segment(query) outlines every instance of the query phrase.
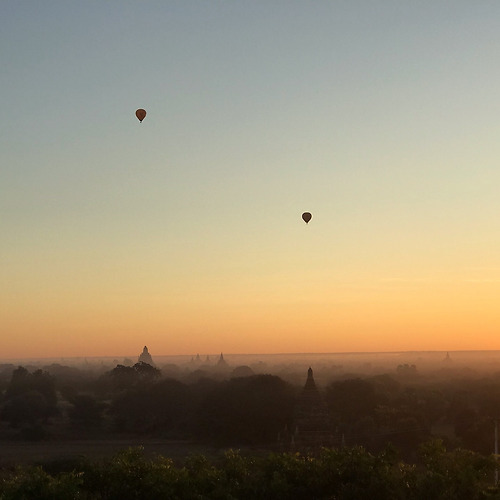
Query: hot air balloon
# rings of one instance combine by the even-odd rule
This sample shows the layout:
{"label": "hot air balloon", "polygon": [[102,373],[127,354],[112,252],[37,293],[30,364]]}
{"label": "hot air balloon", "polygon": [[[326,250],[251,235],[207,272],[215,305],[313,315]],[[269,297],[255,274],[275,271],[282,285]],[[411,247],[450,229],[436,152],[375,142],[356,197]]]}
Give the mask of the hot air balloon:
{"label": "hot air balloon", "polygon": [[302,214],[302,218],[306,223],[307,225],[312,218],[312,217],[311,213],[307,212],[305,212]]}
{"label": "hot air balloon", "polygon": [[136,116],[139,120],[141,123],[143,120],[146,116],[146,111],[143,109],[137,109],[135,115],[136,113]]}

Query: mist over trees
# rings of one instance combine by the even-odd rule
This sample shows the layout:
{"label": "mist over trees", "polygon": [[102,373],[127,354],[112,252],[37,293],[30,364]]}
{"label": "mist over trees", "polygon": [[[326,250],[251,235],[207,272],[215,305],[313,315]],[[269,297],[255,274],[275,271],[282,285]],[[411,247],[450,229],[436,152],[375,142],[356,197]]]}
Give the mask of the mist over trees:
{"label": "mist over trees", "polygon": [[[405,481],[427,498],[446,498],[432,495],[456,490],[450,498],[471,498],[493,481],[491,453],[494,449],[495,422],[500,416],[500,373],[494,364],[489,371],[445,365],[426,371],[414,363],[394,363],[392,368],[375,369],[363,362],[357,369],[324,362],[309,380],[304,364],[285,363],[272,365],[261,363],[233,366],[229,361],[209,363],[208,358],[179,365],[154,366],[144,362],[98,366],[67,366],[57,363],[41,366],[0,365],[0,440],[5,443],[21,441],[51,443],[85,439],[106,441],[138,439],[198,443],[218,449],[237,448],[260,457],[265,450],[278,454],[257,466],[242,456],[214,465],[192,461],[170,471],[181,483],[189,473],[192,481],[207,481],[208,470],[217,471],[227,490],[234,493],[231,475],[234,467],[240,467],[257,482],[259,476],[276,495],[286,498],[284,491],[294,491],[294,498],[313,487],[301,476],[309,466],[317,475],[326,465],[344,470],[343,460],[356,460],[371,471],[364,479],[360,470],[355,480],[347,475],[337,479],[338,485],[323,483],[324,491],[336,491],[340,484],[358,494],[369,494],[375,498],[425,498],[410,495],[402,485]],[[136,460],[152,474],[160,474],[157,463],[133,454],[128,459]],[[39,470],[39,480],[63,487],[63,476],[50,476]],[[315,396],[321,404],[310,415],[297,407],[305,402],[312,407]],[[460,474],[468,470],[470,485],[453,486]],[[394,497],[377,497],[376,489],[395,488]],[[257,498],[258,487],[254,483],[247,492],[240,498]],[[93,488],[74,479],[73,488]],[[375,486],[377,473],[383,475],[382,484]],[[282,473],[270,477],[269,466]],[[15,481],[28,481],[27,471]],[[382,472],[380,463],[385,463],[391,472]],[[314,385],[312,392],[304,393],[310,382]],[[302,461],[305,456],[315,457],[313,462]],[[421,473],[432,471],[433,480]],[[396,473],[397,463],[406,465]],[[335,498],[344,498],[346,489]],[[281,453],[292,453],[287,460]],[[105,467],[116,467],[111,460]],[[304,416],[314,423],[311,428]],[[466,497],[461,488],[473,496]]]}
{"label": "mist over trees", "polygon": [[[107,437],[128,435],[195,440],[221,446],[265,446],[278,449],[289,447],[282,439],[288,431],[290,443],[296,430],[294,419],[297,403],[306,379],[305,365],[290,363],[268,365],[261,363],[233,366],[221,357],[212,361],[198,357],[183,365],[167,363],[161,368],[142,361],[112,366],[70,366],[54,363],[42,367],[6,365],[0,367],[1,398],[0,405],[1,431],[6,438],[44,439],[52,435],[69,439],[74,435],[83,436],[87,433]],[[485,454],[493,452],[494,422],[500,415],[500,371],[481,372],[466,366],[458,367],[450,366],[450,355],[432,370],[420,370],[416,363],[393,363],[392,370],[379,368],[378,373],[367,363],[360,363],[356,373],[351,367],[322,363],[316,373],[318,392],[326,405],[333,444],[353,446],[360,445],[373,452],[379,452],[389,441],[408,459],[415,459],[418,445],[430,439],[440,438],[450,447],[463,447]]]}

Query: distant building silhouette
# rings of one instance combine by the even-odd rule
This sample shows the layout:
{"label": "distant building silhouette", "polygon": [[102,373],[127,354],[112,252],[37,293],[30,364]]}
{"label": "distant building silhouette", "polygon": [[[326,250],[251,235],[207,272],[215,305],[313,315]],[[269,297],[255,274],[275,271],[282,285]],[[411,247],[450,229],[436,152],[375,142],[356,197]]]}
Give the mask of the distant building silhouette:
{"label": "distant building silhouette", "polygon": [[296,403],[294,411],[293,424],[290,439],[290,446],[292,449],[303,450],[315,449],[324,446],[332,446],[334,441],[331,418],[326,404],[317,388],[314,380],[312,367],[309,367],[305,385]]}
{"label": "distant building silhouette", "polygon": [[444,363],[448,364],[452,362],[452,360],[449,354],[449,351],[448,353],[447,351],[446,356],[443,360]]}
{"label": "distant building silhouette", "polygon": [[228,365],[226,361],[225,361],[222,353],[221,352],[220,357],[217,363],[217,367],[222,368],[228,367]]}
{"label": "distant building silhouette", "polygon": [[139,357],[138,360],[139,362],[143,362],[149,364],[149,365],[154,366],[154,363],[152,358],[148,350],[147,346],[144,346],[143,351]]}

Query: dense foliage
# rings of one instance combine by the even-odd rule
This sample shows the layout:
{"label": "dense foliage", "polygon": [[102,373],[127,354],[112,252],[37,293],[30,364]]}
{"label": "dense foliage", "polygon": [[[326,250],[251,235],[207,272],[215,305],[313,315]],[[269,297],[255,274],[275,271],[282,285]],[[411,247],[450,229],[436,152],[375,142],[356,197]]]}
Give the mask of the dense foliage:
{"label": "dense foliage", "polygon": [[[217,370],[173,370],[169,364],[163,368],[167,374],[177,373],[176,378],[166,377],[163,371],[140,361],[131,366],[119,365],[110,370],[98,373],[54,364],[30,372],[27,368],[5,365],[0,374],[0,417],[1,437],[34,440],[92,436],[92,438],[117,436],[121,434],[208,442],[220,446],[266,445],[271,449],[284,443],[283,437],[295,431],[294,408],[302,388],[269,374],[247,375],[253,371],[247,366],[243,376]],[[493,452],[495,420],[500,418],[500,375],[495,373],[483,377],[466,371],[443,370],[421,376],[413,365],[400,365],[393,373],[368,376],[335,375],[319,389],[329,411],[329,426],[333,434],[332,440],[322,444],[333,445],[362,446],[372,453],[379,453],[390,441],[407,461],[415,462],[418,444],[439,437],[451,448],[463,447],[484,454]]]}
{"label": "dense foliage", "polygon": [[374,456],[362,448],[324,449],[315,456],[296,454],[270,454],[266,457],[245,456],[230,449],[218,462],[211,462],[202,455],[190,456],[181,464],[175,464],[172,460],[159,456],[153,459],[146,458],[141,447],[124,450],[105,462],[84,462],[73,464],[71,470],[48,471],[41,467],[21,468],[3,472],[0,482],[0,500],[38,499],[44,500],[97,499],[101,500],[156,499],[225,499],[282,499],[311,500],[318,499],[355,500],[366,498],[373,500],[461,500],[500,499],[500,492],[493,486],[495,462],[493,458],[462,449],[447,451],[439,440],[422,445],[419,452],[422,466],[404,464],[390,448]]}

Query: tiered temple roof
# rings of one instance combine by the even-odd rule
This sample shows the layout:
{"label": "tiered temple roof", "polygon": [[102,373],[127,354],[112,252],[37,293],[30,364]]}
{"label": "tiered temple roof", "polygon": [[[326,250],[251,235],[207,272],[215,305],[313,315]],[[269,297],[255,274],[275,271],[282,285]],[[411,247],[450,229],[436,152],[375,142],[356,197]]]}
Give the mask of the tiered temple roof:
{"label": "tiered temple roof", "polygon": [[327,406],[316,386],[313,375],[313,369],[309,368],[306,382],[296,404],[294,414],[294,420],[292,432],[292,446],[298,449],[306,449],[332,445],[333,441],[332,422]]}

